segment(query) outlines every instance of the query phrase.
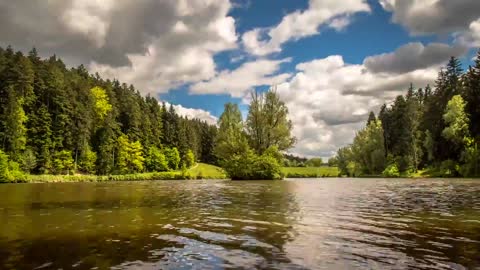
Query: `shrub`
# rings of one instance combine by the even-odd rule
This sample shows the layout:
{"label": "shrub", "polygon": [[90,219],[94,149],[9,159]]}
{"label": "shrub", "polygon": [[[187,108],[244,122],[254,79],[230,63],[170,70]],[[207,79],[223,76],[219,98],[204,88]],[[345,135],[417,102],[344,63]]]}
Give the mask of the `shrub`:
{"label": "shrub", "polygon": [[156,147],[150,147],[146,158],[145,161],[148,171],[154,171],[159,172],[164,171],[168,171],[168,163],[166,158],[164,154]]}
{"label": "shrub", "polygon": [[399,169],[395,163],[388,165],[387,167],[382,173],[383,176],[386,177],[399,177],[400,175]]}
{"label": "shrub", "polygon": [[438,174],[439,177],[449,177],[458,176],[459,166],[455,161],[451,160],[446,160],[441,163]]}
{"label": "shrub", "polygon": [[175,147],[171,148],[166,148],[164,151],[167,162],[169,169],[173,170],[177,170],[179,167],[180,161],[181,161],[179,152],[177,148]]}
{"label": "shrub", "polygon": [[192,167],[195,163],[195,156],[193,152],[189,149],[185,155],[184,158],[184,163],[187,168],[188,168]]}
{"label": "shrub", "polygon": [[250,148],[245,153],[234,155],[228,160],[223,162],[223,167],[229,177],[233,180],[267,180],[282,179],[283,177],[280,164],[275,150],[269,150],[260,156],[256,155]]}

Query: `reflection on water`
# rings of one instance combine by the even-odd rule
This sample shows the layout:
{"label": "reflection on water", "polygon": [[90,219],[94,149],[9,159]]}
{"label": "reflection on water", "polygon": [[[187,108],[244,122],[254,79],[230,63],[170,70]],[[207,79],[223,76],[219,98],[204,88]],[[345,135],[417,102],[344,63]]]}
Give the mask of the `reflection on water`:
{"label": "reflection on water", "polygon": [[233,268],[288,269],[480,269],[480,181],[476,180],[317,179],[307,180],[244,182],[218,181],[161,181],[155,182],[0,185],[0,269],[105,269],[229,269]]}

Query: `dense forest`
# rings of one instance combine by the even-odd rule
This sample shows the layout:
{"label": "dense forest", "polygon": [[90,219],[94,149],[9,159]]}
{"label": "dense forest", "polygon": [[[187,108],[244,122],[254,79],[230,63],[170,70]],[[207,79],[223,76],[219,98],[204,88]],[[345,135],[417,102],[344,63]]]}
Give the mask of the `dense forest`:
{"label": "dense forest", "polygon": [[377,117],[371,112],[365,128],[358,132],[352,144],[339,150],[336,156],[331,162],[337,164],[344,175],[358,176],[365,175],[406,176],[413,175],[421,170],[428,171],[430,176],[480,176],[480,153],[478,147],[480,140],[480,51],[476,57],[474,65],[464,72],[458,59],[452,57],[446,66],[439,73],[433,89],[429,86],[415,90],[412,84],[405,95],[400,95],[390,104],[383,105]]}
{"label": "dense forest", "polygon": [[35,48],[25,56],[9,47],[0,51],[0,174],[7,178],[14,178],[16,173],[51,174],[67,174],[73,171],[91,174],[120,174],[141,172],[174,170],[190,166],[196,161],[216,164],[216,158],[213,153],[217,127],[196,119],[188,119],[177,114],[171,105],[159,104],[156,98],[149,96],[143,97],[134,87],[115,80],[103,80],[98,74],[90,75],[84,66],[69,68],[55,56],[45,59],[40,59]]}

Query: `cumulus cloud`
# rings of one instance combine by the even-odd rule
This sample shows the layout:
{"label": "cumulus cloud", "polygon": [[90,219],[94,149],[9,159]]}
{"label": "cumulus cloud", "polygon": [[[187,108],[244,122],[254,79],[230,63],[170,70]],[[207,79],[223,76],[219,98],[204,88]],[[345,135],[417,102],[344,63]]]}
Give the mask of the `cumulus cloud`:
{"label": "cumulus cloud", "polygon": [[225,70],[217,74],[215,77],[210,80],[197,83],[190,87],[190,92],[197,94],[229,94],[234,97],[243,97],[250,90],[254,87],[268,85],[278,84],[283,82],[291,76],[287,73],[276,74],[279,69],[281,64],[290,61],[288,57],[287,59],[277,60],[260,59],[242,64],[240,67],[234,70]]}
{"label": "cumulus cloud", "polygon": [[377,111],[384,102],[392,100],[395,96],[404,92],[412,82],[416,87],[423,87],[435,80],[438,69],[431,67],[401,74],[372,73],[363,65],[344,63],[342,56],[337,55],[296,65],[297,73],[288,81],[277,86],[277,90],[279,94],[289,108],[289,116],[293,123],[293,134],[297,137],[298,142],[291,152],[303,156],[316,156],[329,157],[333,155],[337,149],[351,143],[356,131],[364,125],[370,110]]}
{"label": "cumulus cloud", "polygon": [[394,52],[368,57],[364,60],[364,64],[368,70],[375,73],[379,72],[398,73],[404,73],[437,65],[442,64],[448,60],[452,56],[458,57],[466,53],[468,49],[466,47],[459,45],[450,46],[446,44],[438,43],[432,43],[425,46],[421,43],[417,42],[415,43],[409,43],[399,48]]}
{"label": "cumulus cloud", "polygon": [[284,16],[279,24],[271,28],[257,28],[243,34],[242,41],[245,48],[249,53],[256,55],[267,55],[272,53],[281,51],[282,44],[291,40],[296,40],[317,34],[319,33],[319,27],[326,26],[339,30],[344,29],[350,22],[349,17],[353,14],[359,12],[369,12],[370,8],[365,0],[346,0],[342,1],[330,0],[310,0],[308,9],[301,11],[295,11]]}
{"label": "cumulus cloud", "polygon": [[118,0],[60,0],[38,1],[20,0],[14,1],[0,0],[0,34],[10,45],[26,50],[34,46],[42,52],[59,55],[72,65],[88,63],[91,70],[107,77],[116,77],[128,83],[133,83],[143,92],[163,92],[180,84],[209,79],[215,75],[215,63],[212,55],[222,51],[236,48],[237,36],[234,19],[228,13],[232,4],[227,0],[148,0],[140,1]]}
{"label": "cumulus cloud", "polygon": [[458,39],[459,43],[472,47],[480,47],[480,17],[478,20],[474,21],[469,25],[469,29],[466,31],[460,34],[457,39]]}
{"label": "cumulus cloud", "polygon": [[416,35],[423,34],[449,34],[453,32],[465,30],[469,25],[473,21],[480,17],[480,1],[476,0],[388,0],[379,0],[384,9],[393,13],[393,22],[401,24],[408,29],[411,33]]}
{"label": "cumulus cloud", "polygon": [[[205,110],[192,108],[188,108],[181,105],[173,105],[174,108],[177,113],[182,116],[192,119],[196,118],[205,121],[209,124],[214,125],[216,125],[218,118],[210,113],[210,112]],[[166,106],[170,106],[170,103],[166,102]]]}

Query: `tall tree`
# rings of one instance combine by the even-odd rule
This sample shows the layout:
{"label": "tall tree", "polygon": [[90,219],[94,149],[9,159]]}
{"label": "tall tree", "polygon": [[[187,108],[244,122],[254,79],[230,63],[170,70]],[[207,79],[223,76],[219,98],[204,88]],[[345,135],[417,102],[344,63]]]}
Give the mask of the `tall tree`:
{"label": "tall tree", "polygon": [[263,95],[253,90],[250,97],[252,98],[246,123],[246,130],[251,142],[252,147],[258,154],[262,154],[270,147],[275,146],[281,151],[289,149],[295,143],[295,138],[291,135],[292,125],[291,121],[287,119],[288,113],[288,109],[285,104],[280,98],[275,89],[271,89]]}

